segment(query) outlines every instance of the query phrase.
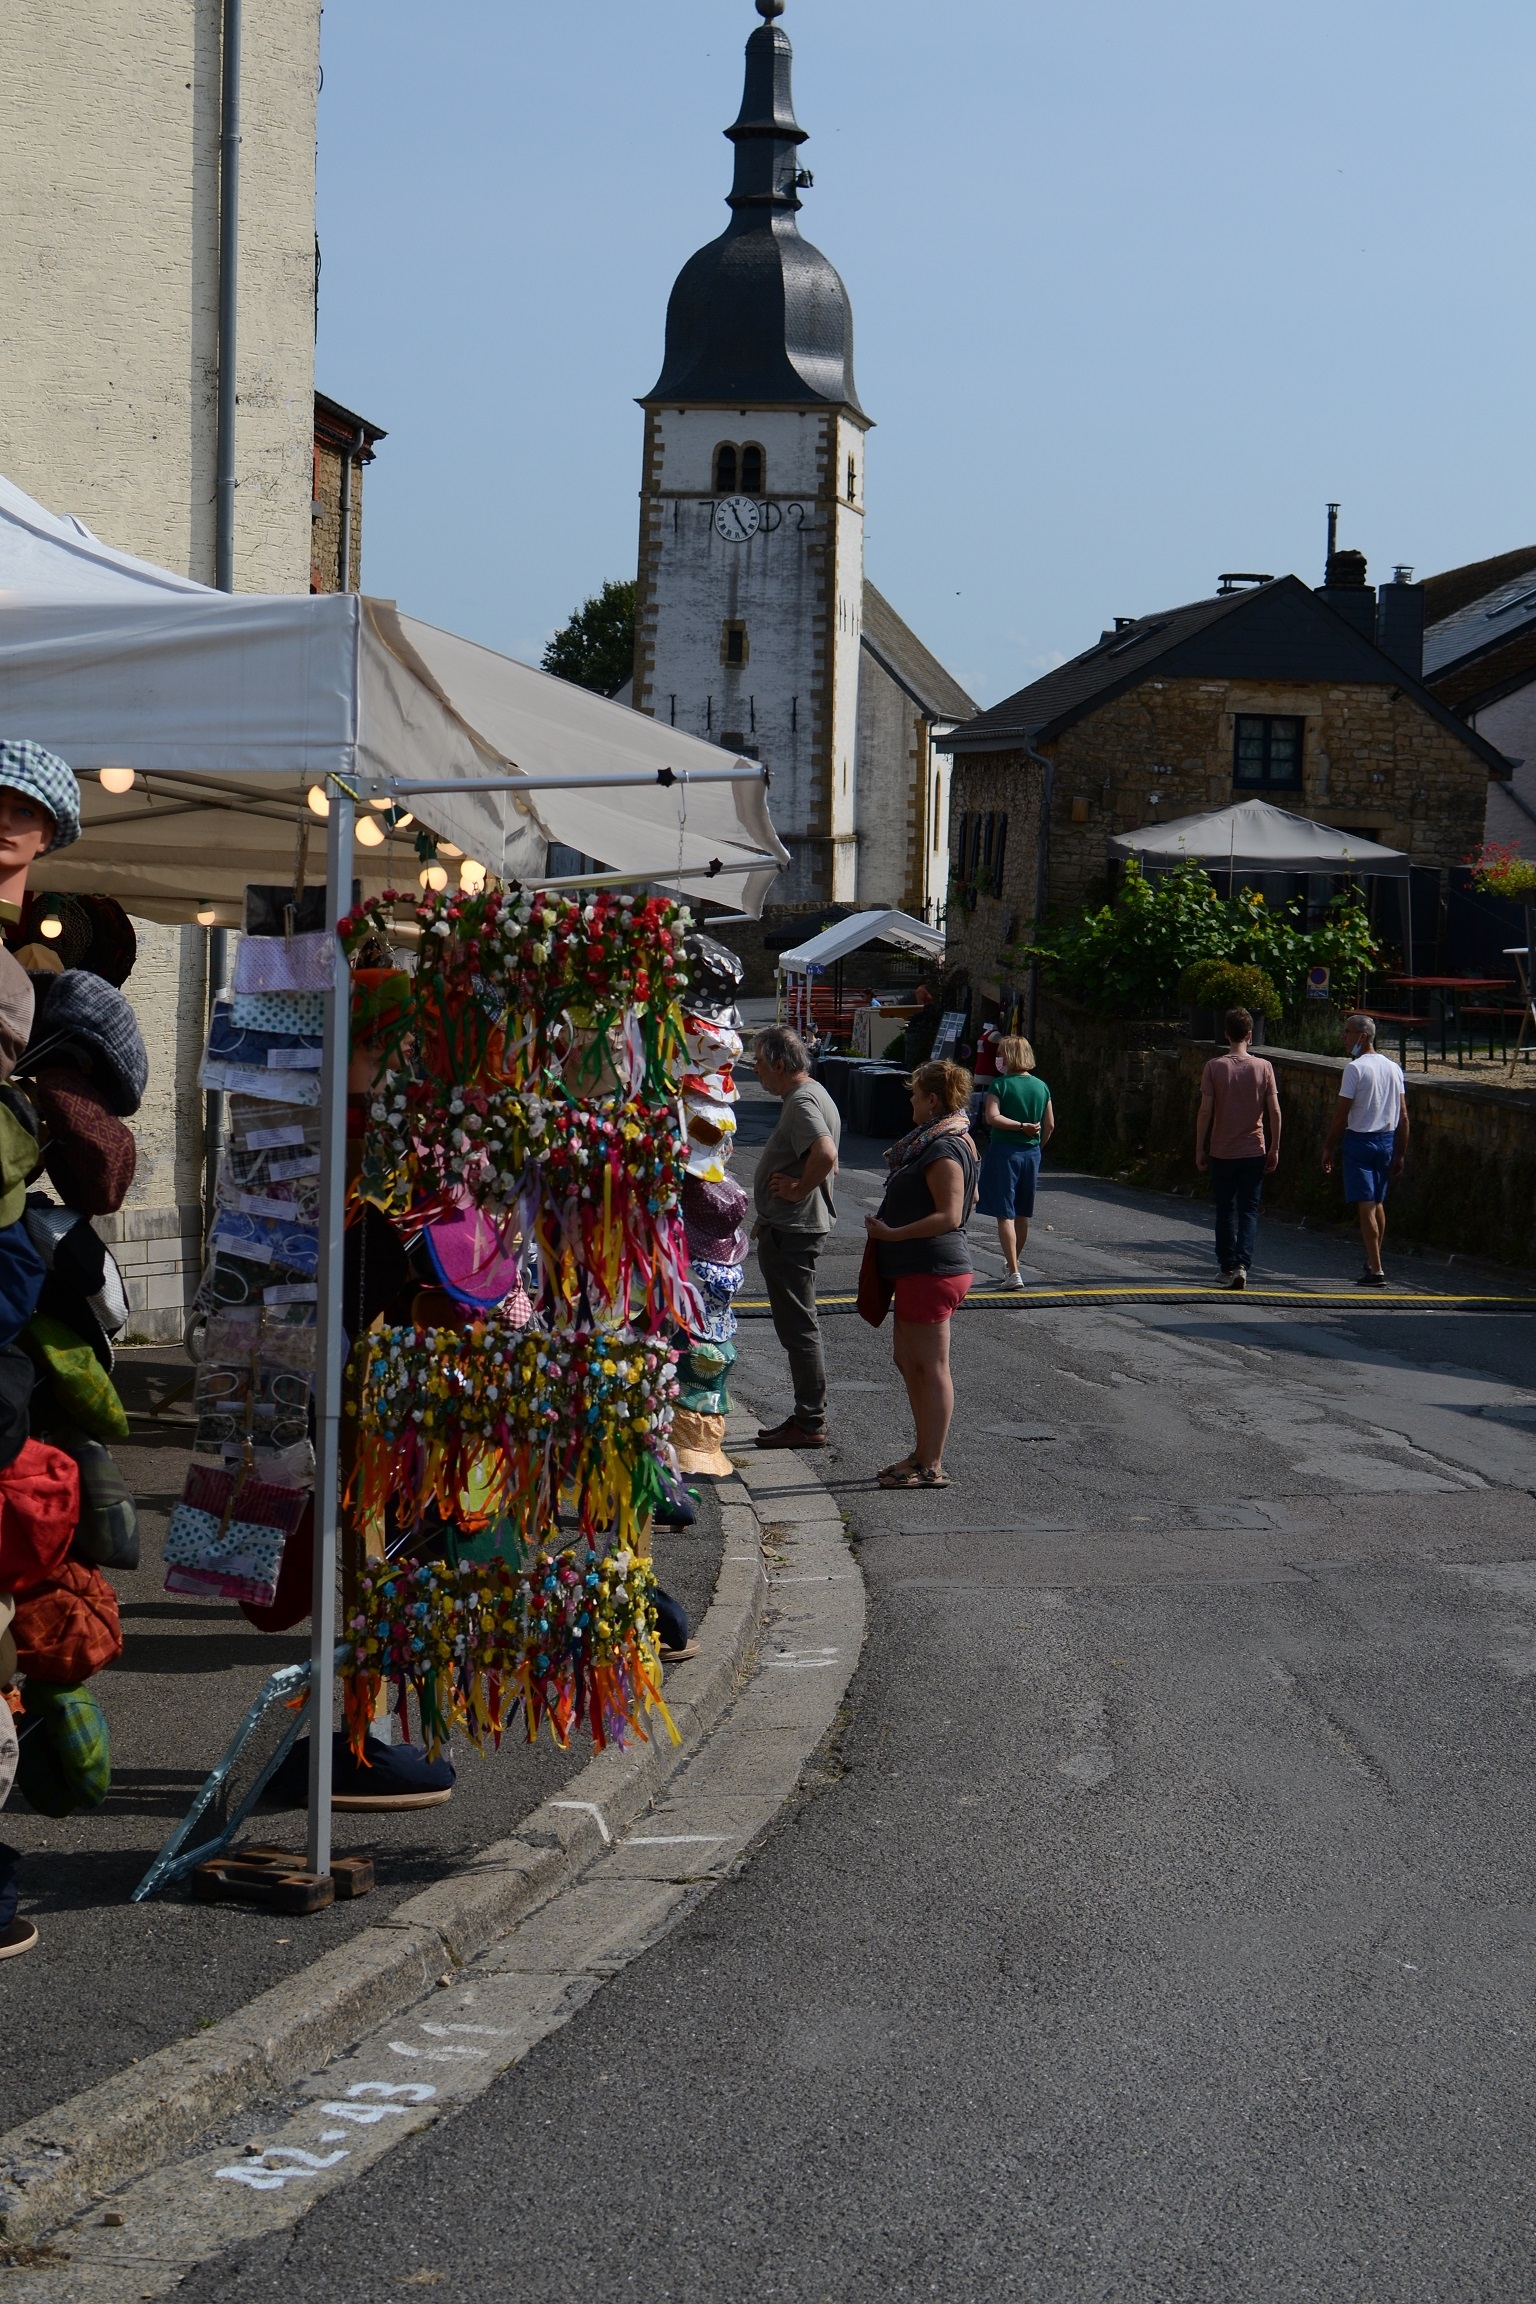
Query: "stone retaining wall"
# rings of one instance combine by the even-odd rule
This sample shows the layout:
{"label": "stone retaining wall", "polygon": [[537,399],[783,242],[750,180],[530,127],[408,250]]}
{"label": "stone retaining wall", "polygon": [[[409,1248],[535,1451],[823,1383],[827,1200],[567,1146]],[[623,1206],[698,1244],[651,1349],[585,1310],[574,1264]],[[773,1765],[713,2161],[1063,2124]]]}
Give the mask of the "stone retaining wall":
{"label": "stone retaining wall", "polygon": [[[1164,1189],[1209,1190],[1194,1167],[1193,1144],[1201,1068],[1213,1049],[1161,1025],[1115,1025],[1042,999],[1035,1041],[1041,1074],[1051,1087],[1058,1130],[1050,1159]],[[1391,1192],[1392,1233],[1438,1249],[1481,1255],[1504,1263],[1536,1265],[1536,1092],[1408,1074],[1411,1147],[1405,1174]],[[1267,1047],[1263,1052],[1275,1068],[1283,1111],[1281,1166],[1266,1184],[1266,1202],[1293,1209],[1320,1223],[1348,1219],[1339,1177],[1321,1174],[1320,1151],[1335,1106],[1344,1059]]]}

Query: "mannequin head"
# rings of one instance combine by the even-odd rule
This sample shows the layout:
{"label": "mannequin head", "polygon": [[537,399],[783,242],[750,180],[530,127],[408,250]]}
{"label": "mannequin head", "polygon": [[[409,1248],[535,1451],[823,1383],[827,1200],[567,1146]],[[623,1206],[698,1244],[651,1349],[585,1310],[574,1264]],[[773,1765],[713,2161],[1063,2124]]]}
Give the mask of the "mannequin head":
{"label": "mannequin head", "polygon": [[56,832],[55,818],[31,793],[0,784],[0,900],[20,905],[27,895],[28,872],[35,859],[53,845]]}

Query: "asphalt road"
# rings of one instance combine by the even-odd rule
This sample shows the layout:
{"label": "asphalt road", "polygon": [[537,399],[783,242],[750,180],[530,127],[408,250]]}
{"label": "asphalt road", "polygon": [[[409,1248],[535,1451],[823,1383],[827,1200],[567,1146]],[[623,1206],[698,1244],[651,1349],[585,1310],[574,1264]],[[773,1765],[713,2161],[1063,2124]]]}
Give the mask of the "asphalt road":
{"label": "asphalt road", "polygon": [[[285,1636],[257,1631],[237,1608],[165,1592],[162,1545],[169,1514],[180,1495],[193,1423],[184,1405],[149,1413],[190,1370],[178,1349],[146,1348],[120,1353],[116,1378],[131,1416],[132,1440],[113,1451],[140,1507],[141,1567],[113,1575],[124,1632],[124,1655],[93,1683],[112,1735],[113,1779],[105,1806],[56,1820],[33,1813],[16,1792],[0,1814],[0,1837],[23,1851],[22,1908],[40,1927],[37,1950],[0,1968],[0,2004],[6,2016],[4,2122],[20,2121],[234,2010],[498,1839],[589,1762],[591,1746],[582,1738],[562,1753],[547,1736],[531,1747],[515,1733],[482,1755],[460,1739],[453,1748],[458,1780],[450,1803],[420,1811],[335,1816],[336,1847],[373,1851],[378,1885],[371,1895],[298,1920],[240,1906],[197,1904],[184,1887],[137,1906],[128,1898],[275,1667],[308,1657],[309,1620]],[[697,1621],[707,1607],[722,1551],[718,1518],[707,1490],[696,1530],[657,1536],[656,1558],[662,1581]],[[242,1836],[302,1848],[304,1812],[260,1809]],[[276,1713],[267,1734],[273,1742],[286,1716]]]}
{"label": "asphalt road", "polygon": [[[959,1408],[947,1492],[888,1496],[871,1479],[908,1441],[888,1340],[848,1317],[830,1323],[837,1440],[824,1465],[856,1529],[872,1624],[840,1736],[750,1863],[479,2102],[240,2262],[206,2266],[180,2293],[235,2304],[304,2293],[350,2304],[402,2285],[442,2285],[500,2300],[643,2298],[650,2304],[1030,2299],[1032,2304],[1457,2303],[1536,2294],[1529,2062],[1536,2040],[1536,1888],[1529,1822],[1536,1628],[1536,1330],[1530,1313],[1272,1310],[1217,1297],[1193,1307],[974,1310],[956,1323]],[[1049,1172],[1028,1260],[1046,1280],[1195,1278],[1213,1269],[1203,1211]],[[1354,1275],[1349,1242],[1267,1227],[1265,1270],[1304,1285]],[[775,1417],[788,1403],[771,1330],[744,1328],[740,1392]],[[844,1233],[827,1282],[851,1281],[874,1148],[846,1147]],[[1421,1263],[1413,1282],[1447,1287],[1459,1276]]]}

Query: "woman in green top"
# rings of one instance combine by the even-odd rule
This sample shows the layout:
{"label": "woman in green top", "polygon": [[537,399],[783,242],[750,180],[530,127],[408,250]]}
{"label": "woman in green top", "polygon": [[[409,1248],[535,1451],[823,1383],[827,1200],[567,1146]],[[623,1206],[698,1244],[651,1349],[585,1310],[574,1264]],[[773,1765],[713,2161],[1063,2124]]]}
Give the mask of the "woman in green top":
{"label": "woman in green top", "polygon": [[1043,1149],[1054,1130],[1055,1120],[1049,1089],[1035,1072],[1035,1057],[1029,1042],[1019,1035],[1001,1038],[997,1051],[998,1079],[983,1105],[983,1118],[991,1137],[981,1163],[977,1210],[996,1219],[999,1239],[1008,1268],[1000,1285],[1007,1290],[1022,1289],[1025,1284],[1018,1268],[1019,1249],[1026,1244]]}

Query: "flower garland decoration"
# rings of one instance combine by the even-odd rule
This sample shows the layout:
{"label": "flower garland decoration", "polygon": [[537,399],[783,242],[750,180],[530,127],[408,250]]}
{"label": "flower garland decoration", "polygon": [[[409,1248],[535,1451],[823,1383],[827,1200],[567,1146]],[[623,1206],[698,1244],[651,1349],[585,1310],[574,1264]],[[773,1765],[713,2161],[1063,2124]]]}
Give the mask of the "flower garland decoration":
{"label": "flower garland decoration", "polygon": [[[487,882],[483,889],[430,895],[416,907],[422,937],[409,1009],[396,1028],[391,1056],[413,1039],[422,1071],[464,1083],[492,1070],[519,1084],[555,1062],[575,1061],[578,1080],[598,1081],[606,1064],[608,1034],[618,1030],[629,1044],[631,1092],[658,1092],[683,1044],[680,1002],[688,980],[683,944],[692,914],[672,899],[606,890],[579,897]],[[356,908],[339,926],[343,944],[351,954],[375,936],[388,936],[389,908],[402,898],[393,891]]]}
{"label": "flower garland decoration", "polygon": [[378,1520],[391,1500],[411,1526],[431,1504],[450,1522],[471,1529],[505,1517],[522,1529],[525,1543],[536,1544],[555,1527],[562,1499],[569,1499],[584,1537],[613,1534],[626,1549],[641,1550],[646,1520],[663,1494],[656,1450],[666,1443],[676,1392],[676,1353],[654,1340],[589,1330],[551,1334],[515,1328],[492,1317],[460,1329],[405,1327],[372,1331],[364,1341],[358,1450],[349,1501],[368,1520]]}
{"label": "flower garland decoration", "polygon": [[360,1192],[390,1213],[425,1222],[467,1202],[499,1216],[532,1247],[560,1305],[575,1305],[585,1273],[618,1316],[686,1325],[695,1312],[680,1205],[686,1157],[676,1104],[653,1106],[631,1098],[579,1104],[554,1080],[537,1090],[419,1078],[393,1071],[380,1082],[372,1102]]}
{"label": "flower garland decoration", "polygon": [[351,1748],[360,1762],[383,1688],[391,1684],[402,1721],[409,1726],[408,1696],[415,1691],[424,1745],[433,1758],[457,1725],[482,1749],[486,1735],[497,1743],[520,1707],[528,1742],[535,1742],[546,1721],[556,1744],[566,1748],[572,1729],[585,1726],[598,1750],[645,1734],[644,1715],[657,1712],[674,1743],[680,1740],[661,1695],[654,1576],[647,1562],[622,1546],[606,1551],[540,1553],[521,1570],[502,1560],[458,1567],[374,1560],[364,1566],[355,1608],[346,1623],[342,1664],[345,1710]]}

